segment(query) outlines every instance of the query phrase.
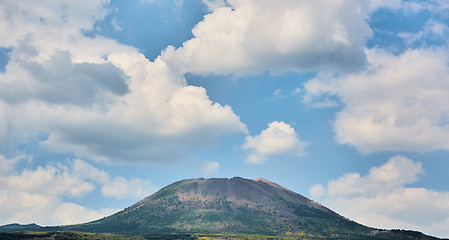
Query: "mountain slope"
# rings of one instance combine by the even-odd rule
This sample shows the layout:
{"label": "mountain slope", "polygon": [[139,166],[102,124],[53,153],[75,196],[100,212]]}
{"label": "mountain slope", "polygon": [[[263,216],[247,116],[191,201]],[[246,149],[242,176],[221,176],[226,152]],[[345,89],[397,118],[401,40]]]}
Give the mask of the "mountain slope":
{"label": "mountain slope", "polygon": [[128,208],[109,217],[85,224],[68,227],[72,230],[103,232],[115,232],[144,234],[165,232],[184,233],[235,233],[277,235],[347,236],[370,235],[374,230],[344,218],[331,210],[283,187],[264,179],[244,179],[239,177],[230,179],[193,179],[176,182],[166,187]]}
{"label": "mountain slope", "polygon": [[33,223],[33,224],[22,225],[17,223],[12,223],[14,224],[9,224],[0,226],[0,232],[8,232],[25,231],[29,231],[38,230],[42,229],[42,227]]}
{"label": "mountain slope", "polygon": [[[0,239],[71,239],[64,237],[69,236],[83,238],[87,237],[95,239],[115,239],[128,238],[124,235],[87,235],[83,232],[141,234],[148,239],[255,239],[263,240],[282,239],[338,239],[417,240],[438,239],[414,231],[392,230],[383,230],[366,227],[343,217],[329,209],[283,187],[262,178],[252,180],[235,177],[231,179],[193,179],[178,181],[164,188],[152,195],[118,213],[102,219],[84,224],[53,227],[41,227],[34,224],[28,225],[11,224],[0,227]],[[24,230],[44,232],[37,235],[32,232],[4,233]]]}

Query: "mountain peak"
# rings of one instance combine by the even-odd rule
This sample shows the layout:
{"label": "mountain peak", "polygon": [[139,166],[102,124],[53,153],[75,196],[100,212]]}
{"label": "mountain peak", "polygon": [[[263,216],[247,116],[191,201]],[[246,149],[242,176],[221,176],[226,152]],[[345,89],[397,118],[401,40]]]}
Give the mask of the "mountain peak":
{"label": "mountain peak", "polygon": [[[194,232],[209,233],[237,233],[275,235],[295,234],[312,236],[319,232],[326,234],[343,234],[357,232],[369,232],[371,229],[346,219],[331,210],[277,184],[263,178],[247,179],[239,177],[231,178],[212,178],[208,179],[200,178],[182,180],[167,186],[150,196],[114,215],[89,223],[70,228],[71,230],[134,233],[146,233],[175,232],[190,233]],[[322,231],[324,226],[329,227]]]}
{"label": "mountain peak", "polygon": [[262,178],[256,178],[251,180],[258,182],[272,183],[272,182],[266,179]]}

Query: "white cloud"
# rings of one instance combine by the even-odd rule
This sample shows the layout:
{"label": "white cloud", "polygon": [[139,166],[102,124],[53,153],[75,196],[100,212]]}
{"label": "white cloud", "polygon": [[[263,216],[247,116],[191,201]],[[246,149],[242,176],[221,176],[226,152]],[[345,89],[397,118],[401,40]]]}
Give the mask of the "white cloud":
{"label": "white cloud", "polygon": [[351,71],[363,67],[365,63],[364,45],[367,38],[371,35],[371,31],[364,18],[365,14],[368,9],[368,2],[362,1],[307,1],[285,0],[280,1],[240,0],[229,0],[225,2],[221,1],[203,1],[213,12],[205,16],[203,20],[192,30],[194,38],[183,43],[182,47],[176,49],[170,45],[161,55],[161,59],[180,72],[227,74],[261,73],[267,71],[303,71],[324,69],[327,71],[332,70]]}
{"label": "white cloud", "polygon": [[291,93],[292,96],[295,96],[300,94],[302,90],[300,90],[302,89],[297,87],[293,89]]}
{"label": "white cloud", "polygon": [[57,207],[54,211],[54,218],[58,225],[66,225],[78,223],[83,223],[94,220],[100,219],[103,217],[108,216],[119,211],[119,209],[115,209],[105,208],[98,210],[91,210],[77,204],[72,203],[68,202],[64,202],[57,206]]}
{"label": "white cloud", "polygon": [[326,186],[318,185],[313,186],[310,191],[311,196],[317,200],[321,199],[324,204],[344,216],[366,225],[379,228],[400,229],[411,229],[446,238],[449,234],[449,203],[449,192],[440,192],[423,188],[407,187],[407,184],[416,183],[424,172],[422,165],[402,156],[396,156],[380,167],[373,167],[366,176],[362,176],[358,173],[348,173],[337,179],[329,181]]}
{"label": "white cloud", "polygon": [[0,5],[5,14],[0,19],[0,29],[10,34],[0,36],[0,47],[12,47],[11,56],[4,73],[0,73],[0,143],[4,148],[6,144],[13,146],[38,133],[48,133],[48,139],[43,142],[50,150],[60,152],[73,152],[76,156],[111,162],[156,162],[173,161],[190,147],[210,144],[223,134],[246,133],[246,126],[242,123],[229,106],[223,106],[210,100],[204,88],[200,87],[188,86],[184,76],[185,72],[177,72],[160,59],[151,62],[134,48],[100,36],[88,37],[83,35],[84,31],[92,30],[95,21],[103,19],[106,13],[108,1],[61,1],[57,3],[4,1]]}
{"label": "white cloud", "polygon": [[409,32],[402,32],[397,35],[402,38],[403,38],[407,46],[411,46],[417,42],[421,41],[425,41],[427,39],[431,39],[435,40],[436,39],[447,42],[447,37],[449,34],[449,27],[445,24],[432,19],[425,24],[424,29],[418,32],[411,33]]}
{"label": "white cloud", "polygon": [[[11,160],[13,166],[0,176],[0,223],[9,223],[13,222],[28,223],[35,222],[42,225],[55,225],[80,223],[95,220],[118,211],[119,209],[106,208],[98,209],[90,209],[70,201],[72,199],[79,199],[94,191],[97,187],[101,187],[102,194],[107,197],[122,198],[133,198],[138,200],[151,194],[157,190],[150,181],[137,178],[128,179],[118,176],[112,177],[107,173],[79,159],[70,160],[67,164],[56,163],[34,169],[17,170],[13,164],[20,158],[27,158],[27,156],[21,155]],[[0,160],[5,159],[10,161],[0,154]]]}
{"label": "white cloud", "polygon": [[420,163],[415,163],[404,157],[396,156],[388,162],[380,167],[376,168],[376,167],[370,169],[369,173],[365,178],[356,173],[349,173],[338,179],[328,182],[328,195],[332,197],[358,195],[369,196],[372,194],[378,194],[384,191],[390,191],[395,188],[407,184],[417,182],[420,173],[421,175],[424,171]]}
{"label": "white cloud", "polygon": [[278,98],[282,98],[286,97],[282,94],[282,90],[278,88],[279,89],[276,89],[273,93],[273,97]]}
{"label": "white cloud", "polygon": [[122,177],[114,177],[113,179],[104,185],[101,189],[102,194],[107,197],[124,198],[143,198],[155,192],[157,188],[153,186],[151,182],[147,180],[137,179],[133,178],[129,180]]}
{"label": "white cloud", "polygon": [[[93,171],[94,167],[80,160],[75,160],[74,164],[66,166],[61,164],[49,165],[45,167],[39,167],[34,170],[27,169],[19,171],[12,171],[8,174],[0,175],[0,222],[5,223],[17,222],[26,223],[34,222],[45,225],[55,225],[81,222],[91,220],[108,215],[117,210],[112,209],[92,210],[73,203],[63,201],[63,198],[80,198],[91,192],[95,189],[95,182],[91,182],[76,172],[82,169],[76,166],[82,165],[84,169],[89,169]],[[77,209],[77,214],[64,213],[63,209]],[[102,172],[97,169],[96,172]]]}
{"label": "white cloud", "polygon": [[246,161],[253,164],[261,164],[268,160],[267,158],[274,156],[288,155],[299,156],[303,155],[305,143],[300,141],[298,136],[295,131],[290,125],[283,122],[274,121],[274,122],[268,124],[268,128],[262,131],[259,135],[253,136],[247,136],[245,142],[242,146],[242,149],[249,150],[252,152]]}
{"label": "white cloud", "polygon": [[309,191],[310,195],[311,196],[316,199],[320,199],[326,195],[327,194],[326,190],[322,185],[318,184],[316,184],[311,187]]}
{"label": "white cloud", "polygon": [[19,154],[13,157],[9,158],[8,158],[3,155],[0,155],[0,177],[11,174],[15,169],[15,165],[21,160],[25,158],[31,159],[30,158],[24,154]]}
{"label": "white cloud", "polygon": [[102,105],[112,101],[114,96],[122,96],[129,92],[126,77],[122,71],[109,62],[103,63],[72,63],[72,57],[68,51],[60,51],[56,50],[48,59],[41,62],[32,60],[35,57],[39,55],[39,51],[32,45],[32,41],[29,36],[24,39],[19,41],[19,45],[11,52],[11,59],[7,67],[7,74],[0,76],[0,95],[3,100],[9,103],[15,103],[26,102],[30,100],[37,100],[51,104],[69,104],[90,107],[94,104]]}
{"label": "white cloud", "polygon": [[[27,0],[18,2],[13,0],[5,0],[0,3],[0,10],[2,13],[0,19],[0,32],[8,32],[0,37],[0,46],[16,46],[17,40],[22,38],[26,35],[32,33],[36,39],[48,39],[57,36],[63,39],[81,35],[80,30],[92,30],[95,22],[104,18],[107,13],[105,6],[110,1],[106,0],[78,1],[62,0],[57,2],[47,1],[42,1],[38,3],[32,0]],[[41,44],[51,48],[52,42],[42,42]]]}
{"label": "white cloud", "polygon": [[100,184],[103,184],[108,182],[110,178],[109,174],[102,170],[100,170],[91,165],[86,162],[79,159],[74,159],[73,162],[72,167],[72,171],[74,175],[79,177],[83,179],[90,180]]}
{"label": "white cloud", "polygon": [[218,8],[225,7],[226,7],[226,0],[202,0],[203,3],[207,6],[208,10],[212,12]]}
{"label": "white cloud", "polygon": [[219,163],[215,161],[203,161],[202,170],[205,174],[210,174],[217,173],[219,168]]}
{"label": "white cloud", "polygon": [[36,170],[24,170],[18,175],[14,175],[3,178],[2,181],[4,185],[11,189],[15,189],[15,191],[22,191],[28,194],[47,194],[51,196],[61,196],[80,197],[92,191],[96,188],[93,184],[75,176],[71,175],[67,167],[63,166],[58,167],[54,166],[48,166],[44,168],[39,166]]}
{"label": "white cloud", "polygon": [[371,67],[360,73],[327,78],[318,77],[305,84],[306,100],[314,99],[329,95],[336,97],[343,103],[344,107],[337,115],[334,126],[337,141],[342,144],[349,144],[355,146],[360,151],[365,153],[388,150],[397,151],[413,151],[422,152],[439,149],[449,149],[449,104],[449,67],[447,63],[449,59],[449,55],[445,48],[421,49],[409,50],[398,56],[379,50],[367,50]]}
{"label": "white cloud", "polygon": [[309,106],[317,108],[321,108],[334,107],[338,106],[338,102],[329,95],[335,94],[336,91],[333,86],[331,86],[330,82],[332,78],[333,74],[320,74],[314,79],[307,81],[304,85],[305,94],[303,96],[303,102]]}

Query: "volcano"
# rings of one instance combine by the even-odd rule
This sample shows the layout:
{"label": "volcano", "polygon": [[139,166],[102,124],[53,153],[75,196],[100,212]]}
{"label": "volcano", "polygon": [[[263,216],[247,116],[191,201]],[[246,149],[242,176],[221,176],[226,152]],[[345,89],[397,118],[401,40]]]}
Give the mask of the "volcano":
{"label": "volcano", "polygon": [[96,221],[78,225],[62,226],[60,230],[72,230],[88,232],[105,232],[147,235],[152,234],[193,234],[197,233],[206,234],[255,234],[273,236],[296,236],[322,238],[355,239],[437,239],[418,232],[408,231],[391,231],[375,229],[356,223],[317,203],[301,195],[263,178],[249,179],[235,177],[230,179],[222,178],[205,179],[201,178],[184,180],[173,183],[135,204],[115,214]]}

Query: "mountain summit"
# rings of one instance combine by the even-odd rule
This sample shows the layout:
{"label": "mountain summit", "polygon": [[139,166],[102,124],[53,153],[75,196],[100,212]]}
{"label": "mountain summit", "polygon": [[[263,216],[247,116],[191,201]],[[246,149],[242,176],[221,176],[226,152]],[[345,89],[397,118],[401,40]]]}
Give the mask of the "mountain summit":
{"label": "mountain summit", "polygon": [[[383,231],[361,225],[342,216],[325,207],[279,185],[262,178],[248,179],[236,177],[230,179],[222,178],[205,179],[201,178],[178,181],[164,188],[135,204],[111,216],[99,220],[84,224],[60,227],[64,230],[73,230],[93,232],[108,232],[141,234],[164,233],[222,233],[255,234],[285,236],[309,236],[325,238],[388,239],[435,239],[416,232],[411,232],[411,237],[402,238],[403,232],[398,235],[392,231]],[[390,238],[387,234],[396,234],[395,237]],[[397,238],[400,234],[401,238]]]}

